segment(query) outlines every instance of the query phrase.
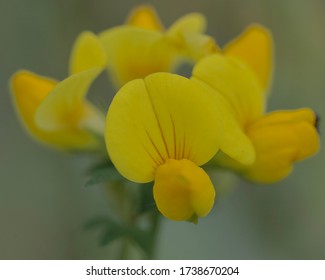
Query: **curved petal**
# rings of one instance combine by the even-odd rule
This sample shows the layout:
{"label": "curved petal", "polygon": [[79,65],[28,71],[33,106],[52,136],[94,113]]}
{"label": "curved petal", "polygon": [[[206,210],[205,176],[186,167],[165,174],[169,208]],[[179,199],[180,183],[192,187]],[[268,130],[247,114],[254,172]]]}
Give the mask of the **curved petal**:
{"label": "curved petal", "polygon": [[11,90],[16,108],[21,120],[31,135],[41,142],[55,147],[61,149],[89,149],[97,147],[98,143],[93,136],[86,132],[77,130],[73,131],[45,131],[39,127],[37,125],[35,121],[35,114],[40,105],[57,86],[57,82],[51,79],[37,75],[27,71],[20,71],[13,75],[11,82]]}
{"label": "curved petal", "polygon": [[313,111],[309,109],[300,109],[291,111],[279,111],[271,112],[254,123],[247,128],[247,133],[255,147],[256,153],[256,160],[251,166],[247,167],[241,166],[226,159],[219,159],[221,164],[229,168],[233,168],[249,180],[261,183],[272,183],[280,180],[289,175],[293,168],[293,164],[317,153],[320,145],[319,138],[315,125],[316,117]]}
{"label": "curved petal", "polygon": [[76,40],[72,49],[70,60],[70,74],[74,74],[91,68],[100,67],[105,67],[107,63],[106,56],[105,52],[98,37],[91,32],[85,31],[80,34]]}
{"label": "curved petal", "polygon": [[158,167],[155,177],[155,182],[153,190],[154,199],[160,212],[166,217],[174,221],[189,220],[187,221],[197,220],[197,218],[206,216],[211,210],[214,204],[215,192],[213,185],[209,177],[202,168],[200,168],[190,161],[185,159],[179,160],[168,159],[166,163]]}
{"label": "curved petal", "polygon": [[42,77],[35,74],[31,72],[23,70],[24,71],[19,71],[12,76],[11,83],[11,90],[15,105],[18,113],[23,123],[29,132],[34,136],[41,139],[41,138],[45,137],[44,133],[36,126],[34,118],[35,113],[37,109],[46,96],[54,89],[57,84],[57,81],[46,77]]}
{"label": "curved petal", "polygon": [[184,16],[179,19],[174,23],[170,27],[167,32],[169,36],[178,36],[179,34],[186,33],[193,33],[191,34],[201,33],[205,31],[206,27],[206,20],[204,16],[202,14],[198,13],[191,13]]}
{"label": "curved petal", "polygon": [[131,11],[129,15],[126,24],[138,27],[145,29],[160,31],[163,31],[163,26],[155,10],[152,6],[144,5],[137,7]]}
{"label": "curved petal", "polygon": [[167,158],[180,159],[188,159],[198,165],[202,165],[212,158],[218,149],[220,144],[219,136],[223,128],[220,116],[217,112],[219,104],[209,89],[197,83],[180,76],[163,73],[151,75],[144,79],[147,88],[154,113],[166,148]]}
{"label": "curved petal", "polygon": [[[290,159],[293,162],[302,160],[316,153],[319,149],[319,136],[316,127],[316,114],[310,109],[304,108],[300,109],[287,111],[276,111],[266,114],[265,116],[248,127],[247,132],[252,141],[259,145],[259,147],[269,147],[278,141],[282,149],[287,148],[294,149],[294,153]],[[275,136],[266,141],[256,140],[263,137],[268,138],[264,135],[272,135],[272,131]]]}
{"label": "curved petal", "polygon": [[314,126],[316,125],[316,121],[317,117],[314,111],[308,108],[300,108],[302,109],[290,110],[291,111],[285,110],[280,110],[271,112],[265,115],[259,120],[250,126],[256,129],[257,129],[262,126],[262,127],[268,125],[274,125],[284,123],[290,124],[291,123],[296,123],[305,121],[305,122],[309,123]]}
{"label": "curved petal", "polygon": [[219,145],[220,130],[223,128],[218,113],[218,105],[211,90],[195,82],[180,76],[166,73],[155,73],[142,80],[134,80],[125,85],[116,95],[109,109],[107,116],[105,137],[108,152],[114,164],[121,174],[130,180],[138,182],[147,182],[153,180],[156,169],[169,159],[188,159],[198,165],[206,163],[217,152]]}
{"label": "curved petal", "polygon": [[233,57],[228,57],[218,54],[214,54],[199,61],[195,66],[193,70],[193,77],[205,83],[223,95],[231,105],[240,123],[244,127],[252,121],[262,116],[264,109],[264,99],[262,95],[262,89],[254,73],[241,61]]}
{"label": "curved petal", "polygon": [[[199,84],[207,89],[213,97],[214,101],[217,106],[217,108],[214,113],[218,120],[218,126],[214,128],[219,131],[218,134],[218,140],[219,146],[221,151],[231,158],[239,162],[244,165],[249,165],[253,163],[255,159],[255,153],[254,148],[250,140],[245,133],[236,119],[232,109],[228,102],[217,91],[213,90],[207,85],[194,77],[192,77],[191,80]],[[217,155],[221,153],[220,151]]]}
{"label": "curved petal", "polygon": [[170,45],[164,38],[162,33],[155,31],[143,29],[131,26],[121,26],[102,32],[99,36],[106,52],[107,58],[109,62],[108,67],[110,75],[117,86],[119,87],[129,81],[138,78],[143,78],[151,73],[160,72],[170,72],[176,66],[178,56],[175,48]]}
{"label": "curved petal", "polygon": [[204,16],[198,13],[192,13],[182,17],[178,20],[167,30],[166,35],[169,40],[178,48],[180,52],[189,57],[195,60],[197,60],[207,55],[218,51],[219,49],[216,43],[212,37],[203,34],[206,28],[206,20]]}
{"label": "curved petal", "polygon": [[[98,75],[101,71],[101,69],[91,69],[86,71],[80,72],[71,76],[59,83],[43,101],[38,108],[35,115],[35,120],[37,124],[41,129],[49,131],[64,130],[73,130],[77,128],[83,128],[83,122],[89,123],[87,119],[92,118],[99,120],[103,119],[101,112],[85,100],[85,96],[92,82]],[[102,127],[102,134],[104,130],[104,127]],[[104,123],[102,120],[102,126]],[[92,129],[91,127],[87,129]]]}
{"label": "curved petal", "polygon": [[249,65],[254,72],[257,76],[265,92],[268,88],[272,77],[273,67],[273,43],[272,36],[269,30],[262,26],[257,24],[253,24],[247,28],[244,32],[225,46],[224,51],[225,54],[237,57]]}

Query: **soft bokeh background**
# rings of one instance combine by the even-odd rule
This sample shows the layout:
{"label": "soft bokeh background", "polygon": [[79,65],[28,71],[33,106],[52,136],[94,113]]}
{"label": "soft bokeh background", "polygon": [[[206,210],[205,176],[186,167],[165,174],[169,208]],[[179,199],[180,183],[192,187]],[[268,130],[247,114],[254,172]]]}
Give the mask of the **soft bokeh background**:
{"label": "soft bokeh background", "polygon": [[[129,10],[144,1],[80,0],[0,0],[0,210],[0,259],[99,259],[114,258],[117,245],[98,247],[96,232],[84,232],[82,228],[87,219],[107,212],[108,207],[105,195],[101,187],[84,188],[85,172],[90,163],[81,157],[71,157],[46,148],[33,141],[22,129],[13,109],[8,89],[8,80],[11,74],[17,70],[23,68],[60,79],[64,78],[67,72],[67,63],[71,45],[79,32],[86,29],[96,32],[122,23]],[[255,186],[240,181],[231,193],[218,196],[214,211],[197,226],[187,223],[176,223],[164,219],[159,237],[157,258],[166,259],[325,259],[325,167],[324,149],[317,156],[297,165],[292,175],[281,182],[268,186]],[[274,35],[276,50],[276,67],[269,109],[297,108],[307,106],[314,108],[325,119],[325,1],[321,0],[178,0],[146,1],[155,6],[166,26],[184,14],[195,11],[204,13],[209,21],[208,33],[217,38],[222,45],[239,33],[251,22],[259,22],[271,29]],[[93,87],[90,94],[94,100],[106,106],[110,96],[105,92],[106,77],[101,78]],[[324,122],[320,122],[320,130],[325,131]]]}

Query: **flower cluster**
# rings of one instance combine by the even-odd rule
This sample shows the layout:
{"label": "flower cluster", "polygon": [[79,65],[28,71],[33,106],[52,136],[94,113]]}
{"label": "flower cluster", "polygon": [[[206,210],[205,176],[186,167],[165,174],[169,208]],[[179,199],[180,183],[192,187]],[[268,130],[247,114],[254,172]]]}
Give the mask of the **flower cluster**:
{"label": "flower cluster", "polygon": [[[209,36],[204,33],[206,22],[202,14],[192,13],[181,18],[166,30],[151,7],[141,6],[132,11],[124,25],[108,29],[96,35],[87,31],[78,37],[72,50],[68,77],[60,82],[26,71],[20,71],[14,74],[11,81],[11,91],[20,118],[31,135],[41,142],[62,150],[95,150],[100,148],[100,141],[104,137],[109,157],[118,171],[126,178],[134,182],[143,183],[154,181],[153,196],[158,209],[165,217],[177,221],[186,220],[195,222],[209,213],[214,203],[215,190],[207,173],[200,167],[208,162],[220,167],[229,168],[248,180],[260,183],[271,183],[281,180],[291,172],[294,163],[315,154],[320,147],[316,114],[309,108],[284,111],[266,112],[266,104],[273,71],[273,44],[270,32],[258,24],[251,25],[239,36],[222,48]],[[107,112],[106,123],[103,113],[85,98],[90,85],[105,68],[118,90]],[[189,62],[194,65],[191,78],[175,74],[179,65]]]}

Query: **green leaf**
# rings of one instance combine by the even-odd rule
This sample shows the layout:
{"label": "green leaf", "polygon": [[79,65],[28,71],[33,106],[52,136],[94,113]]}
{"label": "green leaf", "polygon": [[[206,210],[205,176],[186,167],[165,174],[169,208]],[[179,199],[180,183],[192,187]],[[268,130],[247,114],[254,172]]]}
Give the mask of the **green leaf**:
{"label": "green leaf", "polygon": [[139,211],[138,209],[139,214],[142,214],[154,210],[152,209],[156,209],[156,204],[153,197],[153,184],[151,183],[141,184],[139,203]]}
{"label": "green leaf", "polygon": [[101,169],[105,167],[110,167],[114,166],[112,162],[111,162],[109,158],[101,158],[96,164],[92,165],[89,169],[89,173],[91,173],[99,169]]}
{"label": "green leaf", "polygon": [[142,230],[143,229],[130,228],[128,234],[129,237],[137,244],[142,248],[144,252],[146,252],[148,251],[151,244],[151,237],[148,231]]}
{"label": "green leaf", "polygon": [[104,246],[119,238],[123,237],[127,237],[135,243],[145,252],[149,250],[151,242],[151,237],[149,231],[121,224],[113,220],[112,218],[104,216],[99,216],[87,222],[84,228],[87,230],[90,230],[98,228],[100,229],[99,242],[99,246]]}
{"label": "green leaf", "polygon": [[99,216],[90,220],[84,225],[84,229],[87,230],[95,229],[96,228],[100,227],[107,226],[107,225],[112,223],[112,220],[110,218],[102,216]]}
{"label": "green leaf", "polygon": [[104,246],[108,244],[116,239],[126,235],[127,234],[127,230],[124,228],[116,224],[115,226],[112,226],[105,229],[100,238],[99,243],[100,246]]}
{"label": "green leaf", "polygon": [[197,215],[194,213],[187,221],[191,223],[198,224],[198,220],[199,220]]}
{"label": "green leaf", "polygon": [[106,166],[94,170],[91,174],[89,179],[88,180],[85,185],[86,187],[95,185],[101,183],[111,181],[109,182],[116,181],[121,181],[125,180],[123,178],[118,172],[115,168],[114,166]]}
{"label": "green leaf", "polygon": [[89,230],[98,228],[102,229],[101,230],[99,241],[99,246],[104,246],[108,244],[114,240],[128,234],[128,229],[124,226],[118,223],[109,217],[100,216],[93,219],[86,223],[85,227],[83,227],[87,230]]}

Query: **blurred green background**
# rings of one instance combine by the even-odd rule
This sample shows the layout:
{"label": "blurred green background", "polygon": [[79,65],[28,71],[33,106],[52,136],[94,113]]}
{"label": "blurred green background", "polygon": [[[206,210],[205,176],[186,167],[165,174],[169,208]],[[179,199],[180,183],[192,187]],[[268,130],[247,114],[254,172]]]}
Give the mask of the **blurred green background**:
{"label": "blurred green background", "polygon": [[[85,173],[91,161],[78,156],[73,157],[50,150],[33,141],[23,130],[14,112],[8,89],[8,81],[11,74],[22,68],[60,79],[66,76],[70,48],[77,35],[83,30],[100,31],[123,22],[130,8],[144,1],[78,0],[0,0],[0,156],[0,259],[110,259],[116,256],[117,242],[105,247],[97,246],[97,233],[82,230],[84,223],[94,216],[107,213],[108,207],[104,191],[100,187],[84,188]],[[281,182],[268,186],[257,186],[239,181],[233,191],[218,197],[215,208],[207,218],[201,220],[198,226],[184,222],[177,223],[164,219],[158,239],[157,258],[162,259],[325,259],[325,167],[324,149],[315,157],[296,165],[293,174]],[[208,33],[217,38],[218,42],[222,45],[239,33],[250,23],[259,22],[273,31],[276,51],[276,68],[268,110],[305,107],[313,107],[321,117],[325,117],[325,0],[172,0],[144,2],[154,5],[166,26],[184,14],[195,11],[206,15],[208,22]],[[109,98],[105,76],[93,86],[90,94],[95,101],[107,107]],[[320,122],[320,131],[325,131],[324,122]]]}

